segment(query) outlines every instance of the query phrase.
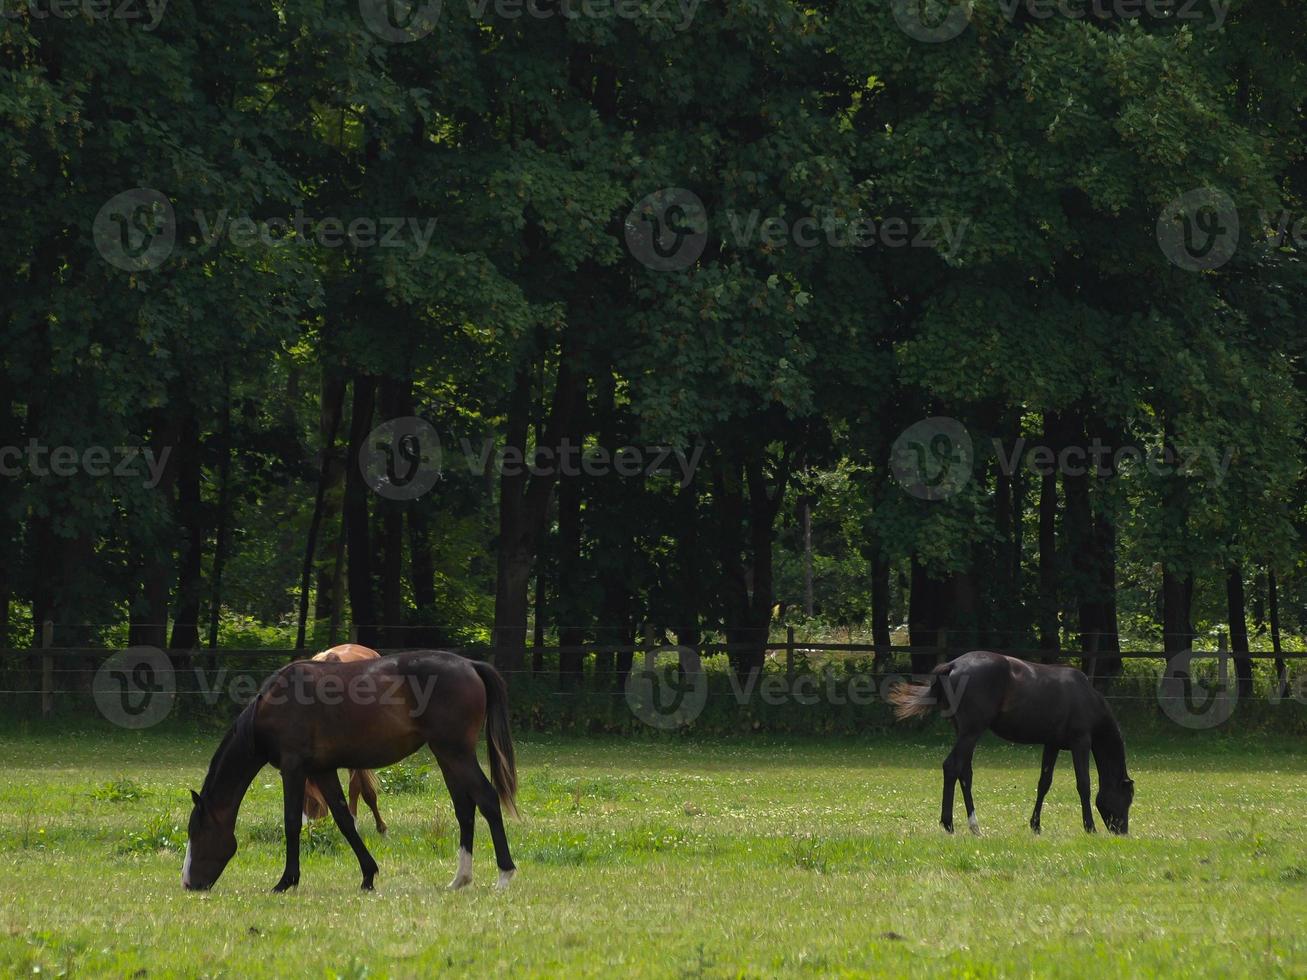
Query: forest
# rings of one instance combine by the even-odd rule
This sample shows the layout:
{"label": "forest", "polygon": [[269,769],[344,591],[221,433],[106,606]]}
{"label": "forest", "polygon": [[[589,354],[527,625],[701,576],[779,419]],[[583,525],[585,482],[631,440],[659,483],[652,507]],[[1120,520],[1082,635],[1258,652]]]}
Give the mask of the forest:
{"label": "forest", "polygon": [[1120,669],[1113,652],[1207,647],[1300,649],[1307,626],[1307,484],[1304,480],[1307,8],[1298,0],[1101,5],[897,0],[411,4],[233,0],[45,7],[35,1],[0,16],[0,162],[3,166],[0,447],[0,648],[37,646],[49,621],[56,646],[322,648],[351,636],[372,647],[487,646],[501,670],[621,674],[639,640],[728,644],[736,670],[760,667],[765,640],[792,625],[808,637],[1044,652],[1049,660],[1094,652],[1104,677]]}

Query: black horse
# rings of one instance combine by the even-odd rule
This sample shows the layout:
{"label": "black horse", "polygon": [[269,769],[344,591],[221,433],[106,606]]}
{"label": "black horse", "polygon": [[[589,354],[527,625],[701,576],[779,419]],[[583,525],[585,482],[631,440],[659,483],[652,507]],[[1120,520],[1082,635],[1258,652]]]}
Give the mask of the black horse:
{"label": "black horse", "polygon": [[[499,869],[499,887],[506,887],[515,870],[504,829],[500,803],[513,810],[516,776],[506,684],[494,667],[443,651],[419,651],[353,662],[298,661],[276,672],[228,731],[213,758],[202,791],[194,794],[182,883],[189,891],[212,888],[237,849],[234,832],[239,806],[256,774],[268,763],[281,770],[287,852],[285,870],[274,891],[282,892],[299,884],[299,845],[306,780],[313,781],[359,860],[363,888],[371,891],[378,868],[356,829],[339,781],[337,769],[377,769],[397,762],[426,745],[435,755],[453,802],[460,833],[457,873],[449,887],[460,888],[471,882],[474,821],[478,808],[489,824]],[[487,779],[477,760],[476,743],[484,722],[492,779]]]}
{"label": "black horse", "polygon": [[943,765],[944,781],[940,824],[952,834],[954,783],[960,783],[971,832],[980,832],[971,791],[973,753],[980,738],[987,728],[1011,742],[1045,746],[1036,802],[1029,826],[1038,834],[1042,804],[1050,786],[1059,750],[1071,750],[1085,831],[1096,831],[1089,801],[1090,781],[1088,764],[1091,751],[1097,765],[1100,788],[1095,803],[1109,831],[1120,834],[1128,833],[1128,814],[1134,795],[1133,782],[1127,774],[1124,744],[1119,727],[1102,695],[1093,687],[1084,673],[1074,668],[1034,664],[993,652],[973,651],[935,669],[929,684],[900,683],[887,694],[899,720],[926,714],[937,707],[952,719],[958,739]]}

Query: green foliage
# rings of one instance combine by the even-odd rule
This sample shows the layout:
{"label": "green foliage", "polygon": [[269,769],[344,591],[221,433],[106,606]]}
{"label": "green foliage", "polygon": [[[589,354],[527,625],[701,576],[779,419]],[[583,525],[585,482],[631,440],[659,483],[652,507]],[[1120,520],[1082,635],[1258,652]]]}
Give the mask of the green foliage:
{"label": "green foliage", "polygon": [[423,794],[431,792],[436,786],[433,782],[431,769],[429,765],[404,762],[379,770],[377,774],[383,791],[389,794]]}
{"label": "green foliage", "polygon": [[186,832],[169,814],[161,813],[148,818],[143,826],[128,831],[118,845],[117,850],[120,854],[151,855],[162,851],[176,853],[184,851],[186,844]]}
{"label": "green foliage", "polygon": [[148,790],[139,783],[129,777],[121,776],[104,784],[92,793],[92,798],[100,801],[113,803],[134,802],[141,800],[148,794]]}

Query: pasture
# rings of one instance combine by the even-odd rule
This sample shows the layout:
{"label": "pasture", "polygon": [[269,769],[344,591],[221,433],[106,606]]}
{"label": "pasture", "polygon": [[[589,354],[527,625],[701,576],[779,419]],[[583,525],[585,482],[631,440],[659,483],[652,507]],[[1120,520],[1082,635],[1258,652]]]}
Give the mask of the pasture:
{"label": "pasture", "polygon": [[141,734],[99,731],[88,737],[0,732],[0,974],[15,976],[312,976],[546,975],[733,976],[816,975],[1101,976],[1303,976],[1307,971],[1307,761],[1299,740],[1188,734],[1128,740],[1138,793],[1128,839],[1082,833],[1069,759],[1064,753],[1044,813],[1044,834],[1035,838],[1027,829],[1040,753],[985,737],[976,756],[975,789],[982,836],[946,836],[937,826],[941,761],[951,741],[941,726],[872,739],[649,740],[518,738],[521,818],[508,823],[519,874],[507,892],[497,892],[489,836],[478,818],[475,883],[457,894],[444,891],[455,865],[456,825],[437,771],[424,754],[383,773],[382,809],[391,835],[379,839],[368,816],[359,821],[381,868],[374,895],[359,892],[356,860],[328,820],[305,835],[302,885],[288,896],[269,894],[282,868],[279,780],[270,768],[257,777],[237,825],[240,851],[213,892],[187,895],[178,885],[190,788],[199,786],[219,733],[178,727]]}

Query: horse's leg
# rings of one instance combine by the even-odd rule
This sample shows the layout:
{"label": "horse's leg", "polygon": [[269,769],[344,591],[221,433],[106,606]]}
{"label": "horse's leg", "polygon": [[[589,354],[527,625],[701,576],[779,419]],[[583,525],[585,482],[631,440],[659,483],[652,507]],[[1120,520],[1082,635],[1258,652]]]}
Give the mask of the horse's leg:
{"label": "horse's leg", "polygon": [[961,738],[954,750],[958,752],[958,777],[967,813],[968,825],[970,832],[975,835],[979,835],[979,826],[971,791],[972,773],[972,762],[974,754],[980,735]]}
{"label": "horse's leg", "polygon": [[[353,779],[357,778],[360,790],[364,801],[372,812],[378,833],[384,835],[388,832],[388,828],[379,811],[378,799],[376,788],[375,775],[367,770],[357,770],[353,773],[351,782],[353,786]],[[356,814],[357,810],[355,806],[352,810]]]}
{"label": "horse's leg", "polygon": [[452,757],[438,758],[452,797],[455,801],[456,814],[459,814],[459,793],[476,808],[469,811],[466,830],[460,814],[460,834],[466,836],[466,846],[460,845],[460,875],[450,887],[462,887],[457,884],[463,873],[463,862],[467,861],[467,881],[471,880],[471,846],[475,809],[479,809],[488,823],[494,846],[499,874],[497,887],[506,888],[516,869],[512,860],[504,826],[499,798],[493,786],[480,767],[473,750]]}
{"label": "horse's leg", "polygon": [[1090,804],[1090,776],[1089,771],[1090,745],[1088,740],[1080,740],[1072,748],[1072,755],[1075,771],[1077,790],[1081,801],[1083,821],[1086,832],[1095,833],[1095,827]]}
{"label": "horse's leg", "polygon": [[958,749],[960,738],[944,761],[943,766],[943,791],[940,822],[943,828],[950,834],[954,832],[953,821],[954,786],[958,776],[958,769],[957,765]]}
{"label": "horse's leg", "polygon": [[361,791],[359,770],[350,770],[349,795],[348,810],[357,823],[358,801]]}
{"label": "horse's leg", "polygon": [[274,888],[274,892],[283,892],[298,885],[300,876],[299,859],[299,848],[303,814],[306,775],[302,769],[288,767],[282,770],[285,836],[286,840],[286,863],[282,877]]}
{"label": "horse's leg", "polygon": [[474,798],[489,826],[494,846],[499,874],[496,888],[505,889],[514,875],[516,868],[511,856],[503,821],[501,804],[497,792],[477,762],[476,757],[472,756],[472,766],[478,785],[474,792]]}
{"label": "horse's leg", "polygon": [[1036,834],[1040,833],[1042,804],[1051,786],[1053,774],[1060,748],[1054,743],[1048,743],[1044,748],[1035,806],[1030,822],[1031,829]]}
{"label": "horse's leg", "polygon": [[439,752],[433,744],[432,750],[436,757],[453,804],[459,828],[459,840],[458,863],[455,876],[448,885],[449,890],[458,890],[472,882],[472,852],[474,840],[476,805],[466,764],[460,765]]}
{"label": "horse's leg", "polygon": [[314,778],[321,790],[332,815],[337,825],[353,850],[359,862],[363,878],[361,888],[365,890],[373,890],[375,876],[378,870],[378,866],[359,835],[354,818],[347,807],[344,794],[336,771],[332,769],[316,774]]}

